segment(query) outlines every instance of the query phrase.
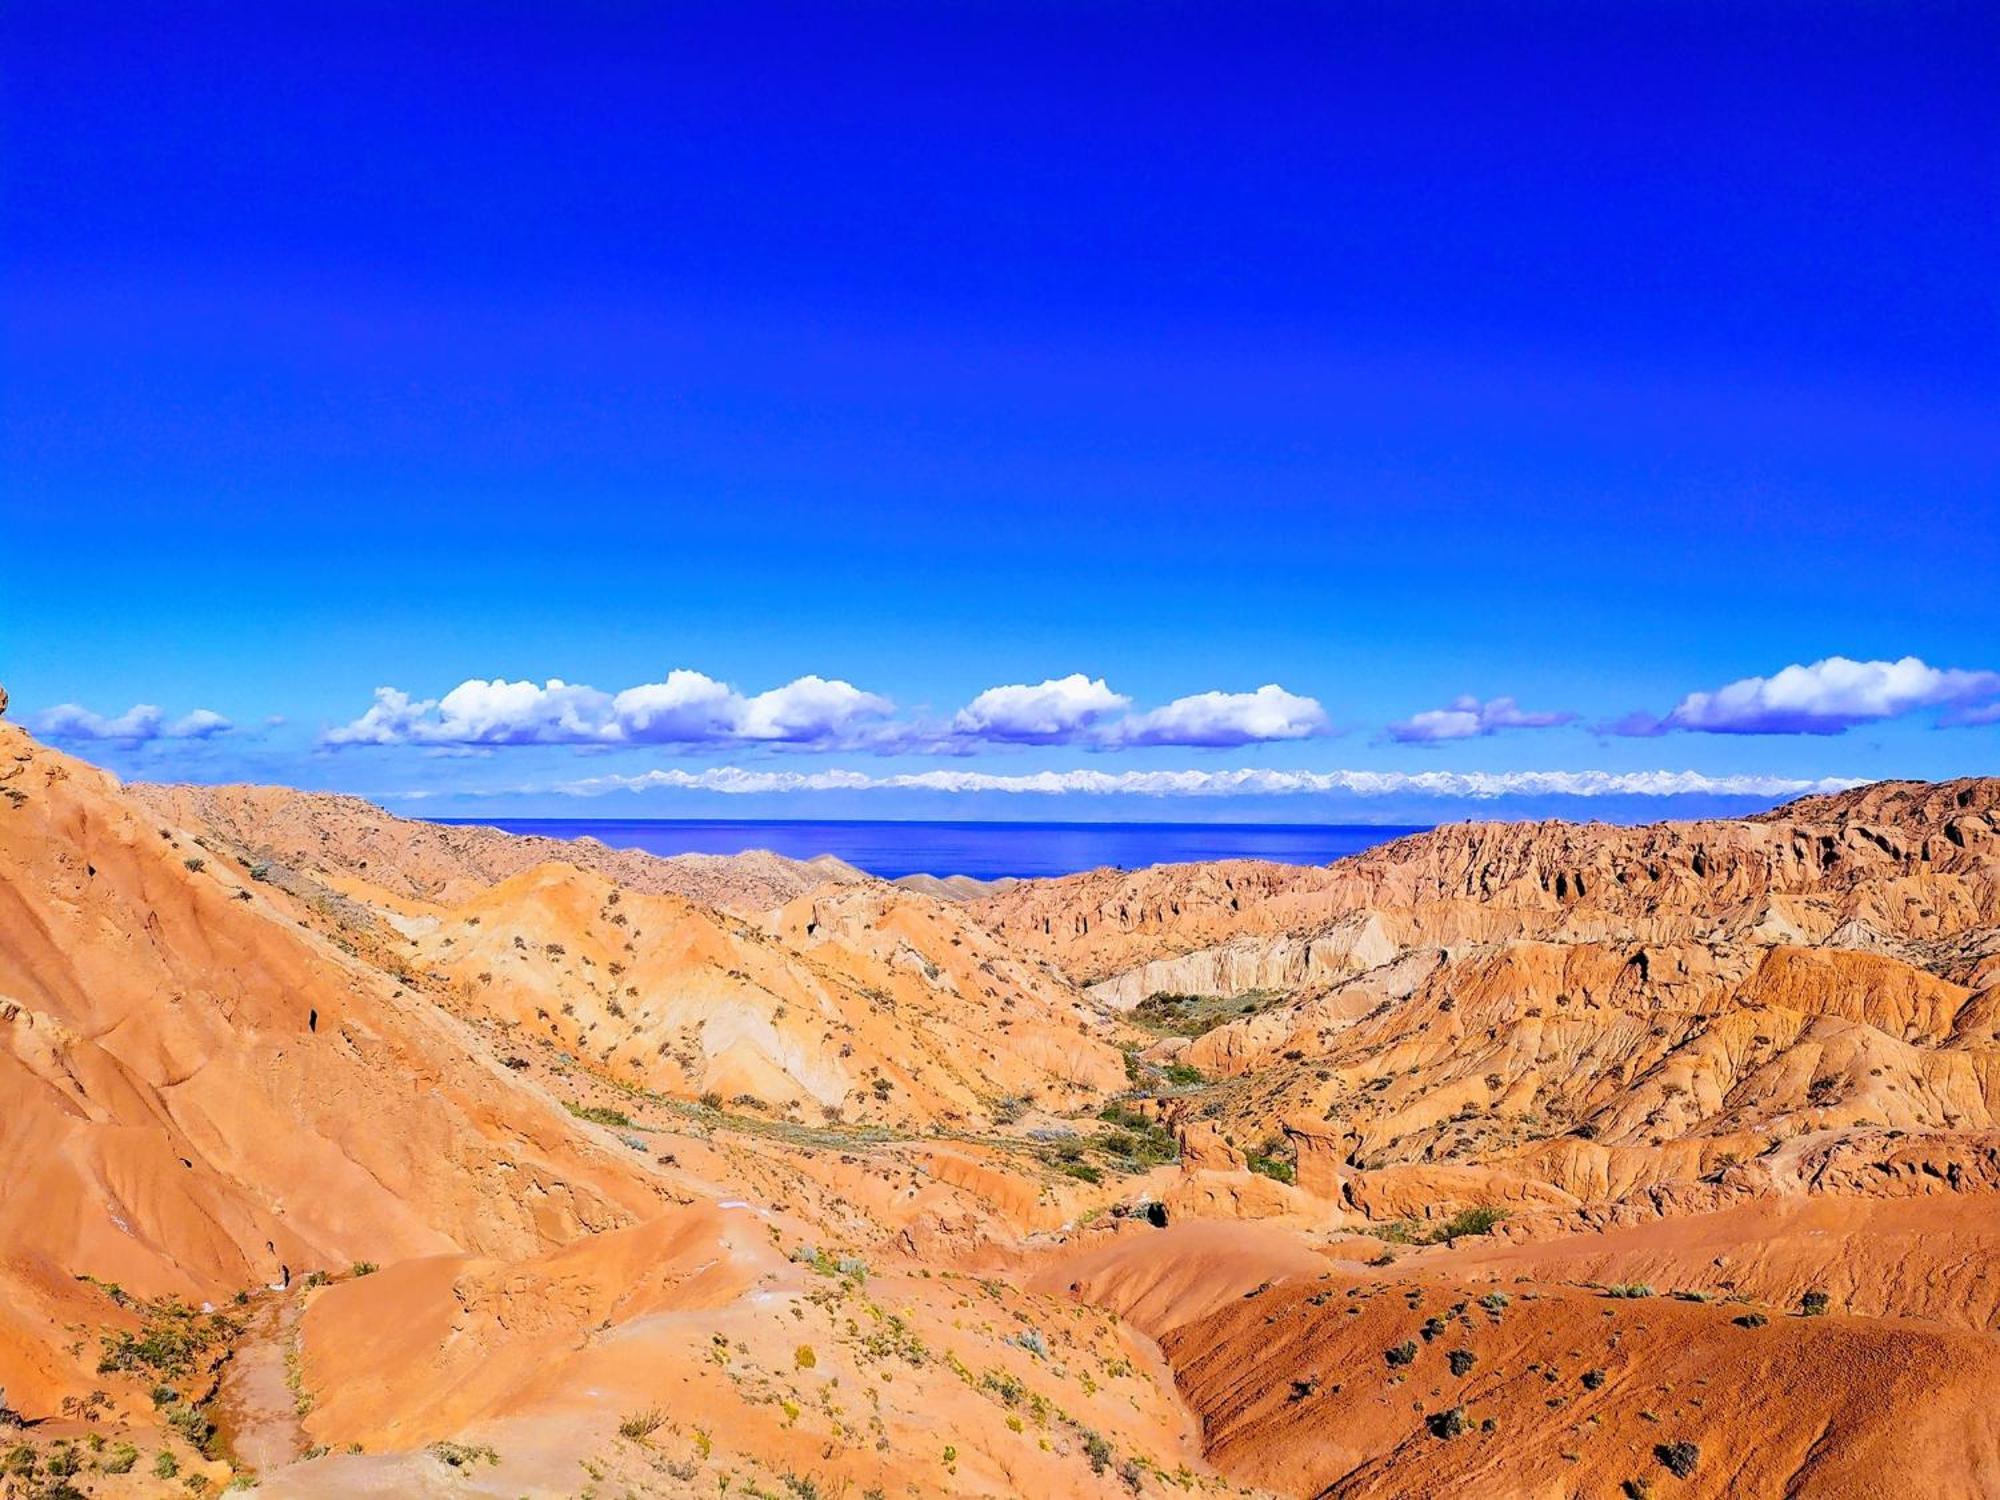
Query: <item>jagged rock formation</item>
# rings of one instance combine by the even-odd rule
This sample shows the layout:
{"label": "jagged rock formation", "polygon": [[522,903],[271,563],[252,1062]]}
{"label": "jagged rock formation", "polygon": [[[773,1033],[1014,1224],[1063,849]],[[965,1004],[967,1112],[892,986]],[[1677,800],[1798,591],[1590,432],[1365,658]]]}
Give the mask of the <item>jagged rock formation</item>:
{"label": "jagged rock formation", "polygon": [[1396,958],[1404,947],[1380,913],[1366,912],[1343,918],[1313,937],[1239,938],[1172,958],[1156,959],[1090,986],[1091,995],[1127,1010],[1156,993],[1233,996],[1255,991],[1290,991],[1320,986],[1371,970]]}
{"label": "jagged rock formation", "polygon": [[1396,913],[1410,922],[1404,941],[1447,945],[1521,937],[1665,942],[1738,937],[1820,942],[1850,927],[1850,942],[1945,943],[2000,919],[2000,779],[1940,784],[1894,783],[1799,802],[1754,821],[1669,823],[1637,828],[1559,823],[1468,823],[1403,838],[1320,870],[1231,862],[1092,874],[1022,885],[974,905],[978,916],[1008,941],[1048,954],[1085,983],[1244,935],[1311,937],[1358,912]]}

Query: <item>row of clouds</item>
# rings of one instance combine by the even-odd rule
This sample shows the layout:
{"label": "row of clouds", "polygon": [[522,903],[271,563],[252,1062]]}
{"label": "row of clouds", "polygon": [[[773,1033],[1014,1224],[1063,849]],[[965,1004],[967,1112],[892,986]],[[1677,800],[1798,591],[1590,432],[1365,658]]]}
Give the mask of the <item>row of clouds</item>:
{"label": "row of clouds", "polygon": [[1227,747],[1308,738],[1330,727],[1320,703],[1270,684],[1248,693],[1198,693],[1143,712],[1104,681],[1077,674],[1040,683],[990,687],[945,721],[898,720],[892,701],[841,680],[807,676],[751,696],[697,671],[675,670],[661,680],[612,693],[577,684],[468,680],[436,700],[418,700],[395,688],[379,688],[371,709],[322,736],[326,746],[417,744],[442,748],[531,744],[600,747],[659,745],[718,747],[753,745],[948,753],[995,745],[1043,745]]}
{"label": "row of clouds", "polygon": [[205,708],[170,720],[159,706],[141,703],[116,716],[106,716],[74,704],[63,704],[35,716],[31,722],[38,732],[52,739],[134,744],[160,740],[206,740],[230,733],[235,727],[228,718]]}
{"label": "row of clouds", "polygon": [[[328,745],[417,743],[438,746],[539,744],[720,746],[761,744],[939,753],[996,745],[1059,745],[1103,749],[1137,746],[1225,748],[1314,738],[1334,732],[1322,703],[1270,683],[1251,692],[1203,692],[1143,711],[1102,679],[1075,674],[1042,682],[991,687],[943,722],[897,720],[891,700],[839,680],[808,676],[751,697],[699,672],[678,670],[661,681],[610,693],[572,684],[469,680],[437,700],[415,700],[396,688],[379,688],[373,708],[323,737]],[[1942,709],[1941,724],[1966,725],[2000,722],[2000,672],[1934,668],[1918,658],[1866,661],[1834,656],[1688,695],[1664,715],[1637,713],[1591,727],[1598,733],[1647,737],[1672,732],[1830,735],[1926,709]],[[1568,710],[1524,709],[1513,697],[1467,697],[1387,725],[1384,738],[1401,744],[1428,745],[1577,724],[1581,716]]]}
{"label": "row of clouds", "polygon": [[1315,772],[1250,769],[1103,772],[1083,769],[1012,774],[949,770],[883,775],[844,770],[805,772],[729,767],[690,772],[679,768],[597,776],[523,791],[551,791],[577,796],[669,790],[748,794],[887,790],[1044,795],[1137,795],[1175,797],[1255,796],[1341,793],[1365,797],[1411,794],[1486,800],[1505,796],[1662,797],[1689,795],[1776,797],[1845,790],[1864,783],[1848,778],[1802,779],[1760,775],[1713,776],[1695,772],[1528,771],[1503,773],[1333,771]]}
{"label": "row of clouds", "polygon": [[[1916,657],[1863,661],[1833,655],[1809,664],[1793,664],[1771,675],[1742,678],[1716,690],[1691,692],[1663,716],[1639,712],[1593,727],[1597,732],[1625,736],[1650,737],[1677,731],[1740,735],[1833,735],[1925,710],[1940,710],[1938,723],[1945,728],[2000,723],[2000,672],[1936,668]],[[1578,722],[1575,712],[1525,712],[1510,696],[1484,701],[1464,696],[1442,709],[1429,710],[1388,726],[1388,737],[1400,743],[1433,744],[1486,736],[1510,730],[1551,728]]]}
{"label": "row of clouds", "polygon": [[[988,688],[947,718],[899,717],[891,699],[841,680],[809,675],[753,695],[697,671],[682,669],[613,693],[577,683],[469,679],[438,698],[418,698],[396,687],[380,687],[366,712],[320,735],[326,748],[413,745],[451,754],[512,745],[716,748],[767,746],[890,753],[962,754],[993,746],[1056,745],[1102,750],[1144,746],[1226,748],[1310,739],[1335,732],[1320,702],[1270,683],[1250,692],[1202,692],[1145,710],[1101,679],[1082,675]],[[1941,727],[2000,723],[2000,672],[1933,667],[1916,657],[1863,661],[1833,656],[1687,695],[1666,714],[1635,713],[1589,727],[1597,733],[1646,737],[1678,732],[1748,735],[1829,735],[1923,711],[1936,711]],[[1566,710],[1523,709],[1513,697],[1467,697],[1387,725],[1382,736],[1395,743],[1426,746],[1579,724],[1580,715]],[[112,718],[69,703],[35,717],[36,728],[54,738],[135,745],[157,740],[207,740],[232,731],[231,721],[205,708],[175,719],[144,703]]]}

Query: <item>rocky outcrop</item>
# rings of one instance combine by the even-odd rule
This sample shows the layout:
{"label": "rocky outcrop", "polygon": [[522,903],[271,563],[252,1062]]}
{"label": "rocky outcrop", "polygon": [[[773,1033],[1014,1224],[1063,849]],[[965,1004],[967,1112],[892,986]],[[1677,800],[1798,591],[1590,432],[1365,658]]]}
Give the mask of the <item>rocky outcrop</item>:
{"label": "rocky outcrop", "polygon": [[2000,778],[1941,783],[1893,783],[1802,801],[1755,820],[1666,823],[1634,828],[1555,822],[1454,824],[1394,841],[1326,868],[1301,869],[1240,861],[1092,874],[1024,884],[975,904],[983,921],[1018,945],[1047,953],[1085,983],[1252,935],[1314,936],[1358,912],[1402,913],[1417,940],[1446,944],[1520,937],[1665,942],[1736,938],[1820,942],[1856,921],[1883,939],[1924,942],[2000,923]]}
{"label": "rocky outcrop", "polygon": [[1316,937],[1241,938],[1175,958],[1156,960],[1090,986],[1091,997],[1121,1009],[1130,1009],[1152,995],[1161,993],[1232,997],[1255,991],[1290,991],[1327,985],[1395,959],[1403,948],[1382,914],[1370,912],[1347,917]]}

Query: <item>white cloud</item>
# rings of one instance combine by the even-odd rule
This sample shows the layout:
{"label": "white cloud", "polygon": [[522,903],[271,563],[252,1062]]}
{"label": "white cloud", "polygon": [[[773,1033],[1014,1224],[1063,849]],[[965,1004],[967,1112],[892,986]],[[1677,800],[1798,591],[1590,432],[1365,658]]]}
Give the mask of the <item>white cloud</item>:
{"label": "white cloud", "polygon": [[497,678],[490,681],[471,679],[451,690],[438,702],[435,725],[424,725],[422,737],[435,742],[461,744],[572,743],[617,740],[620,728],[611,716],[612,698],[596,689],[551,678],[543,687],[527,681],[510,682]]}
{"label": "white cloud", "polygon": [[1006,685],[986,689],[954,717],[953,728],[960,734],[994,741],[1031,744],[1066,743],[1131,705],[1130,699],[1111,690],[1103,678],[1091,680],[1079,673],[1033,685]]}
{"label": "white cloud", "polygon": [[644,684],[619,692],[612,701],[612,711],[628,737],[636,741],[658,743],[705,743],[728,737],[731,728],[740,718],[743,699],[724,684],[696,671],[680,669],[670,671],[663,682]]}
{"label": "white cloud", "polygon": [[432,746],[555,744],[602,747],[636,744],[846,744],[894,709],[888,700],[842,681],[809,676],[750,697],[702,673],[683,669],[669,672],[663,682],[641,684],[614,694],[553,678],[541,685],[528,681],[468,679],[439,699],[415,699],[393,686],[376,689],[374,705],[354,721],[324,732],[321,742],[329,746],[418,744]]}
{"label": "white cloud", "polygon": [[230,732],[234,727],[229,719],[209,709],[196,709],[181,718],[166,725],[163,733],[165,738],[180,739],[206,739]]}
{"label": "white cloud", "polygon": [[1412,794],[1480,800],[1512,795],[1669,797],[1694,794],[1771,797],[1844,790],[1864,783],[1852,778],[1794,778],[1760,775],[1712,776],[1692,771],[1610,772],[1603,771],[1427,772],[1224,770],[1099,771],[1075,770],[1006,774],[953,770],[877,775],[841,769],[813,772],[749,769],[731,766],[695,771],[670,769],[593,777],[521,792],[550,791],[585,797],[622,791],[691,790],[739,794],[835,791],[918,790],[958,793],[987,792],[1052,795],[1126,795],[1196,797],[1342,793],[1364,797]]}
{"label": "white cloud", "polygon": [[1139,745],[1230,747],[1263,742],[1296,740],[1327,732],[1328,718],[1317,700],[1289,693],[1274,683],[1248,693],[1208,692],[1179,698],[1160,708],[1125,719],[1114,734],[1119,743]]}
{"label": "white cloud", "polygon": [[320,736],[325,746],[373,745],[488,746],[553,743],[597,750],[640,745],[758,745],[962,755],[989,745],[1076,745],[1096,750],[1138,746],[1225,747],[1298,740],[1329,732],[1328,717],[1319,702],[1270,683],[1252,692],[1192,694],[1146,712],[1133,712],[1133,699],[1080,672],[1034,684],[999,685],[981,692],[946,722],[896,718],[892,701],[843,681],[811,675],[751,696],[697,671],[681,669],[614,694],[556,679],[545,682],[469,679],[438,699],[418,699],[395,687],[379,687],[369,710]]}
{"label": "white cloud", "polygon": [[1468,694],[1455,699],[1448,707],[1421,712],[1388,726],[1389,737],[1401,743],[1431,744],[1491,735],[1506,729],[1547,728],[1572,722],[1577,716],[1567,712],[1533,712],[1521,710],[1513,697],[1500,697],[1483,702]]}
{"label": "white cloud", "polygon": [[780,688],[769,690],[746,701],[737,730],[743,738],[786,743],[819,743],[839,739],[866,722],[888,716],[894,705],[886,698],[859,690],[847,682],[808,675]]}
{"label": "white cloud", "polygon": [[206,740],[232,731],[232,721],[209,709],[198,709],[170,722],[158,706],[141,703],[114,717],[107,717],[70,702],[53,707],[30,720],[37,732],[58,740],[113,742],[134,745],[163,739],[182,740]]}
{"label": "white cloud", "polygon": [[1328,731],[1328,718],[1317,700],[1293,694],[1273,683],[1247,693],[1206,692],[1182,697],[1153,710],[1130,714],[1132,699],[1111,689],[1103,678],[1089,679],[1079,673],[1033,685],[1003,685],[985,690],[953,718],[952,731],[962,741],[1022,744],[1076,744],[1102,748],[1121,746],[1221,747],[1300,739]]}
{"label": "white cloud", "polygon": [[1644,734],[1676,729],[1714,733],[1757,734],[1837,734],[1861,724],[1876,722],[1930,707],[1955,708],[1954,722],[1980,722],[2000,698],[2000,672],[1934,668],[1912,655],[1896,661],[1858,661],[1834,655],[1807,665],[1792,664],[1769,677],[1745,677],[1712,692],[1689,693],[1663,720],[1635,716],[1614,727],[1619,732]]}
{"label": "white cloud", "polygon": [[382,745],[397,744],[414,737],[424,723],[426,715],[436,707],[436,700],[413,700],[399,689],[385,686],[375,689],[373,706],[352,722],[323,732],[321,742],[330,745]]}

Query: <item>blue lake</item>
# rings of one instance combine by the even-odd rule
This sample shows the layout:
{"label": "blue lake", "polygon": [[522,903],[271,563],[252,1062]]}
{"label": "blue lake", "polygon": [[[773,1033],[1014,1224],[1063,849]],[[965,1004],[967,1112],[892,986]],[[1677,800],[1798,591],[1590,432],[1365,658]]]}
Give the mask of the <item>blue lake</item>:
{"label": "blue lake", "polygon": [[914,873],[961,874],[980,878],[1053,876],[1105,866],[1136,868],[1162,863],[1244,858],[1299,864],[1322,864],[1419,829],[1404,826],[1121,823],[711,820],[438,819],[557,838],[594,837],[607,844],[667,855],[689,852],[727,854],[762,848],[796,859],[830,854],[886,879]]}

